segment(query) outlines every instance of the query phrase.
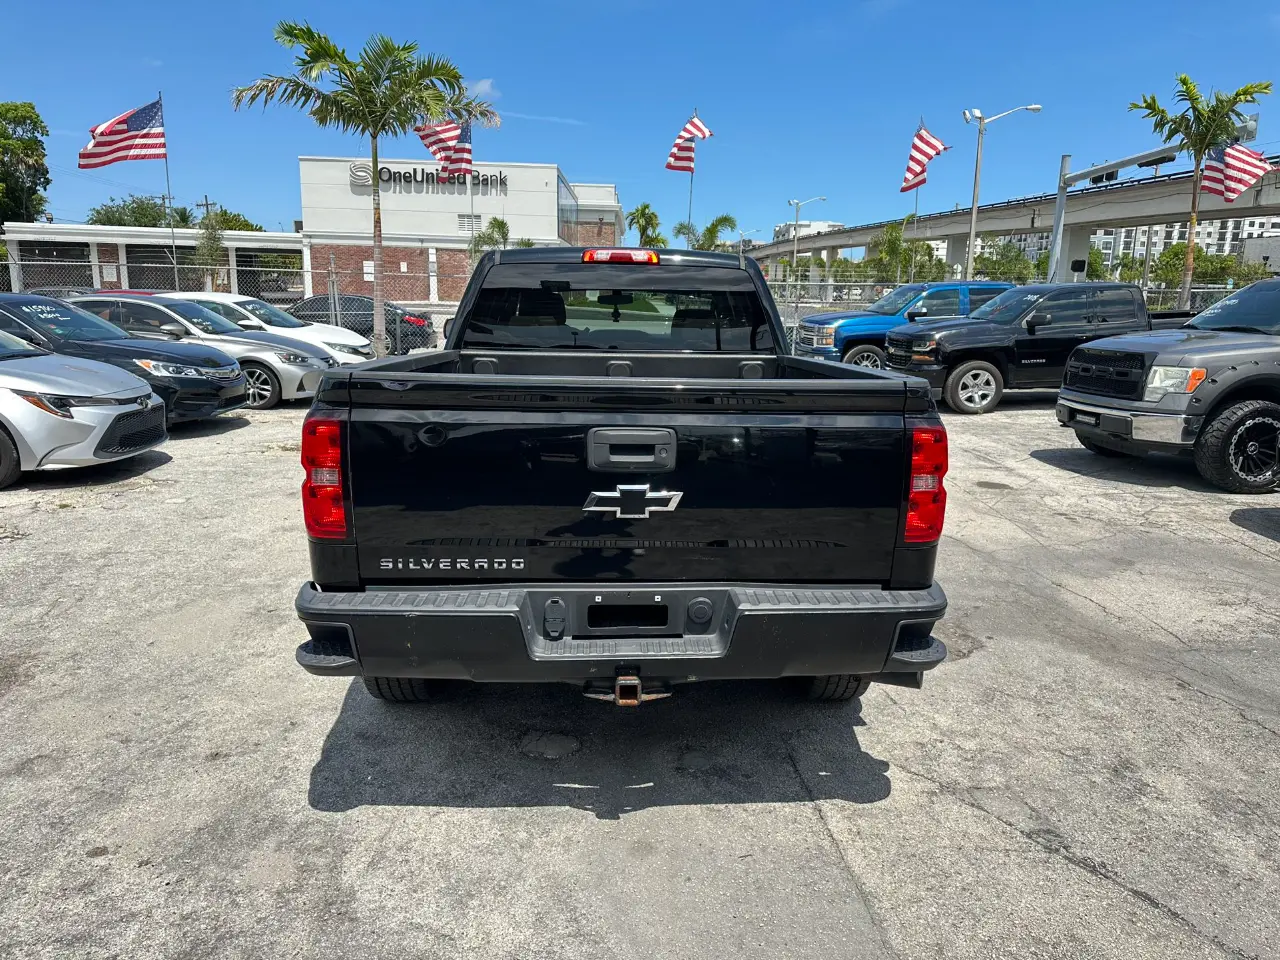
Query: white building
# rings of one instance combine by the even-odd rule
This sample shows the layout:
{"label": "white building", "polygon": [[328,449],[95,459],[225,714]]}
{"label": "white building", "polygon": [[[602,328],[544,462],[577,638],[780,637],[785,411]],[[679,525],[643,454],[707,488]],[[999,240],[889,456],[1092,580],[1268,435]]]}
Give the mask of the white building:
{"label": "white building", "polygon": [[843,229],[845,225],[839,222],[820,220],[800,220],[797,234],[797,223],[793,221],[777,224],[773,230],[773,242],[792,240],[795,236],[803,237],[826,232]]}
{"label": "white building", "polygon": [[[1095,230],[1090,239],[1091,245],[1103,251],[1105,262],[1110,266],[1116,264],[1123,255],[1128,254],[1139,260],[1147,256],[1149,249],[1153,260],[1171,245],[1188,241],[1188,227],[1183,223]],[[1243,241],[1248,239],[1280,236],[1280,217],[1266,217],[1206,221],[1196,224],[1195,243],[1210,254],[1232,254],[1241,252]]]}

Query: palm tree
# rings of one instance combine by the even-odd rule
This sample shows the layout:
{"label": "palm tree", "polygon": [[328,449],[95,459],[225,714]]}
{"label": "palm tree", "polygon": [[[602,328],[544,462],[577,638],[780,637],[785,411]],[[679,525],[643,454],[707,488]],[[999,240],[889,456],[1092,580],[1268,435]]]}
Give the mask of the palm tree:
{"label": "palm tree", "polygon": [[1181,113],[1172,114],[1161,105],[1154,94],[1144,94],[1140,100],[1129,105],[1129,110],[1142,110],[1145,118],[1151,120],[1154,132],[1167,144],[1175,144],[1177,150],[1185,152],[1193,163],[1191,210],[1188,225],[1189,242],[1187,246],[1178,305],[1179,310],[1189,309],[1195,250],[1194,240],[1198,214],[1204,159],[1210,151],[1227,145],[1237,138],[1236,127],[1246,119],[1241,106],[1257,103],[1259,97],[1272,92],[1272,83],[1268,81],[1247,84],[1230,93],[1214,90],[1206,97],[1187,74],[1179,74],[1176,79],[1175,102],[1185,105]]}
{"label": "palm tree", "polygon": [[336,128],[368,138],[373,176],[373,339],[380,354],[387,350],[382,273],[382,227],[378,170],[379,140],[407,134],[419,123],[446,117],[450,108],[469,103],[479,106],[480,102],[468,100],[458,68],[445,57],[419,55],[417,43],[399,44],[382,34],[372,35],[354,60],[330,38],[305,23],[281,21],[273,33],[279,45],[297,51],[294,61],[295,74],[287,76],[268,75],[232,92],[233,108],[277,101],[306,111],[319,126]]}
{"label": "palm tree", "polygon": [[193,212],[189,207],[183,206],[175,206],[170,209],[169,218],[170,224],[175,227],[182,228],[187,228],[196,226],[196,219]]}
{"label": "palm tree", "polygon": [[626,222],[628,227],[636,230],[639,236],[638,247],[650,247],[665,246],[665,242],[661,244],[654,243],[654,239],[662,236],[658,233],[660,221],[658,216],[649,203],[643,202],[626,214]]}
{"label": "palm tree", "polygon": [[493,217],[486,226],[473,236],[470,246],[470,251],[473,257],[477,256],[485,250],[501,248],[506,249],[509,243],[510,237],[509,224],[503,218]]}
{"label": "palm tree", "polygon": [[660,249],[669,247],[670,243],[667,237],[658,231],[647,235],[647,239],[639,245],[651,248]]}
{"label": "palm tree", "polygon": [[721,232],[738,230],[736,218],[728,214],[721,214],[715,218],[701,231],[691,221],[684,221],[676,225],[673,232],[676,237],[685,239],[690,249],[705,250],[716,250],[721,244]]}

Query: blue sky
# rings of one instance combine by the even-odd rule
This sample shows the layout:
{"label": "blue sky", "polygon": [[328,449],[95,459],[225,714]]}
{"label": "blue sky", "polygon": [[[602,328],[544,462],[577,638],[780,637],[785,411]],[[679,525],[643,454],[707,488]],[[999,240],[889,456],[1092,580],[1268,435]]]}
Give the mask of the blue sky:
{"label": "blue sky", "polygon": [[[9,36],[39,39],[6,45],[4,99],[33,100],[50,126],[51,210],[60,221],[82,221],[88,208],[114,194],[164,192],[163,163],[148,160],[77,172],[76,153],[87,139],[87,128],[164,91],[174,195],[184,205],[208,197],[275,230],[299,216],[298,155],[364,155],[368,146],[355,137],[316,128],[306,116],[282,106],[235,113],[228,102],[230,89],[266,73],[288,71],[290,58],[270,37],[278,18],[305,18],[353,51],[374,31],[419,43],[424,51],[452,57],[472,84],[484,84],[504,118],[501,129],[476,132],[476,160],[557,162],[572,181],[616,183],[625,208],[647,200],[659,211],[665,231],[685,216],[689,178],[662,168],[671,141],[695,106],[716,135],[699,148],[693,213],[699,223],[726,211],[760,238],[792,214],[786,200],[824,194],[829,201],[805,207],[804,217],[861,223],[909,213],[913,197],[898,193],[910,140],[920,118],[953,149],[933,162],[921,198],[921,213],[970,203],[975,130],[961,119],[961,109],[977,106],[990,115],[1023,103],[1042,103],[1042,114],[1013,114],[988,128],[981,199],[986,202],[1052,190],[1061,153],[1073,153],[1077,167],[1154,147],[1148,124],[1125,107],[1143,91],[1169,97],[1175,73],[1185,69],[1205,87],[1230,88],[1275,76],[1265,52],[1280,44],[1280,16],[1264,12],[1229,27],[1240,40],[1214,52],[1205,46],[1204,4],[1171,0],[1159,5],[1079,1],[1069,7],[1041,3],[860,0],[849,2],[667,2],[615,4],[485,2],[430,4],[313,0],[303,3],[166,4],[160,16],[154,3],[75,4],[50,32],[46,7],[23,2],[5,13]],[[1259,142],[1269,152],[1280,142],[1280,98],[1264,99]],[[412,137],[382,147],[384,156],[417,158],[424,152]]]}

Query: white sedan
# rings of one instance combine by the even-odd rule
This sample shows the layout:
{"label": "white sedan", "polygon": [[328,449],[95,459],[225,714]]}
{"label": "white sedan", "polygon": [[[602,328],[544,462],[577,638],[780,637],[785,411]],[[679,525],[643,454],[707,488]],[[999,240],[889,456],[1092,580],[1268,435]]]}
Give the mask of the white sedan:
{"label": "white sedan", "polygon": [[359,334],[335,325],[308,322],[297,318],[260,299],[238,294],[196,291],[190,292],[166,293],[167,297],[192,301],[232,321],[244,329],[276,333],[324,349],[340,363],[346,364],[362,362],[375,357],[371,342]]}

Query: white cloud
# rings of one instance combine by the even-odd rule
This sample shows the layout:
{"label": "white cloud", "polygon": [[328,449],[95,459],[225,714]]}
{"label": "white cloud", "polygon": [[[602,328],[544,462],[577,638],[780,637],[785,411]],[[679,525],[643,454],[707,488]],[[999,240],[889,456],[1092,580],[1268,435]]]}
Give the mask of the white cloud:
{"label": "white cloud", "polygon": [[584,121],[576,119],[542,115],[533,115],[508,111],[503,111],[501,116],[526,120],[578,126],[587,125]]}
{"label": "white cloud", "polygon": [[482,78],[470,87],[469,92],[474,97],[491,100],[495,100],[501,96],[501,92],[497,89],[493,78]]}

